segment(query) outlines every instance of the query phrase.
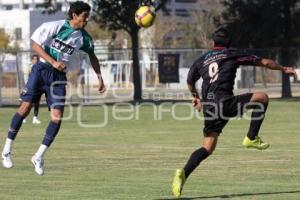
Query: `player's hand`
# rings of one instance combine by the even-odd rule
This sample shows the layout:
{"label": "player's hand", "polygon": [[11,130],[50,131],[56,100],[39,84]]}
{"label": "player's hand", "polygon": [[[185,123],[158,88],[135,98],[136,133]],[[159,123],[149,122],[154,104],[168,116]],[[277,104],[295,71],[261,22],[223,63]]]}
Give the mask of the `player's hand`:
{"label": "player's hand", "polygon": [[292,67],[283,67],[282,71],[286,74],[291,75],[292,75],[296,76],[296,72],[294,68]]}
{"label": "player's hand", "polygon": [[66,67],[64,63],[62,62],[56,61],[52,64],[54,68],[60,71],[63,71],[65,68]]}
{"label": "player's hand", "polygon": [[192,104],[195,109],[199,112],[201,111],[202,107],[201,100],[199,98],[195,97],[192,99]]}
{"label": "player's hand", "polygon": [[98,90],[101,94],[105,92],[106,90],[106,88],[104,84],[103,80],[101,76],[99,76],[99,89]]}

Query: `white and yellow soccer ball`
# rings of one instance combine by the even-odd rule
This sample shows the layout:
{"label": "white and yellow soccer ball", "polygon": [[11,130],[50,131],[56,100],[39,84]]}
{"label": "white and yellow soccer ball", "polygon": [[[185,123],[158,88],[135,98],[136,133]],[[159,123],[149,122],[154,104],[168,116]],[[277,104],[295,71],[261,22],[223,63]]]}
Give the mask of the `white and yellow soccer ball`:
{"label": "white and yellow soccer ball", "polygon": [[138,8],[138,9],[135,13],[135,22],[136,22],[138,26],[146,28],[151,26],[153,23],[156,15],[155,12],[155,8],[152,6],[142,6]]}

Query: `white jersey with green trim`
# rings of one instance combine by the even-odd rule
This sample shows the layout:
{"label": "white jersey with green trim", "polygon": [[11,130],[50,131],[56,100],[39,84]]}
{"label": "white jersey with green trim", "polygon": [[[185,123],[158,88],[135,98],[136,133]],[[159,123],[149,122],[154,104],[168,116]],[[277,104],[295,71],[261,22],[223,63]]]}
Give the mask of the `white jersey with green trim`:
{"label": "white jersey with green trim", "polygon": [[[94,50],[94,46],[92,38],[84,29],[80,29],[76,30],[71,27],[68,20],[58,20],[60,21],[55,21],[43,23],[42,25],[35,30],[31,37],[34,42],[42,46],[47,53],[53,58],[57,61],[65,62],[66,68],[70,67],[71,59],[77,54],[74,52],[81,50],[87,53],[92,53]],[[41,58],[41,61],[46,63],[46,61]]]}

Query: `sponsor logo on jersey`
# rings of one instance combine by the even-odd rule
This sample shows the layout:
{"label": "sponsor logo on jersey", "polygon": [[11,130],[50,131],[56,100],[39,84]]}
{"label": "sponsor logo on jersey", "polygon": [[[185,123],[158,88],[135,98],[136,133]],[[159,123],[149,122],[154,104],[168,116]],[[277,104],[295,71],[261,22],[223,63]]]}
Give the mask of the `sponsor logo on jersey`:
{"label": "sponsor logo on jersey", "polygon": [[69,54],[67,55],[72,55],[75,49],[75,48],[57,39],[56,39],[53,41],[51,46],[56,49],[60,50],[60,51]]}

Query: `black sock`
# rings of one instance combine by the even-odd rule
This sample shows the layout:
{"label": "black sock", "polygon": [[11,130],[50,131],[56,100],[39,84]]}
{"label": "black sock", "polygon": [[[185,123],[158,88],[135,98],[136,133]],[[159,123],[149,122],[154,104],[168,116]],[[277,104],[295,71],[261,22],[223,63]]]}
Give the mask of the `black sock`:
{"label": "black sock", "polygon": [[59,130],[61,125],[61,121],[60,121],[57,123],[50,121],[47,128],[46,133],[42,142],[42,144],[43,144],[49,147],[54,140]]}
{"label": "black sock", "polygon": [[[250,140],[254,140],[256,136],[257,136],[260,129],[262,123],[264,119],[266,110],[267,110],[268,104],[269,103],[261,103],[260,105],[256,105],[251,108],[255,109],[252,111],[251,119],[252,117],[249,129],[247,136]],[[257,109],[259,110],[256,110]]]}
{"label": "black sock", "polygon": [[39,103],[35,103],[34,106],[34,116],[37,117],[39,112]]}
{"label": "black sock", "polygon": [[209,155],[208,151],[205,148],[201,147],[202,148],[198,149],[192,153],[187,163],[184,168],[185,174],[186,179],[192,172],[200,163],[202,160],[206,159]]}
{"label": "black sock", "polygon": [[23,122],[24,117],[22,116],[18,113],[16,113],[13,117],[12,119],[10,128],[8,132],[8,138],[12,139],[13,140],[15,139],[20,128]]}

